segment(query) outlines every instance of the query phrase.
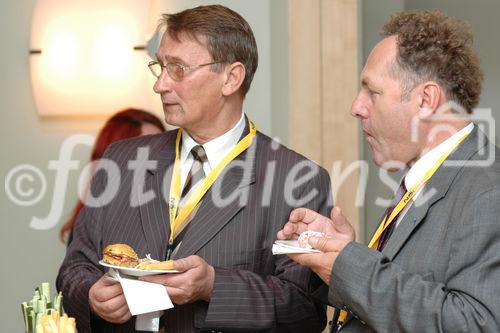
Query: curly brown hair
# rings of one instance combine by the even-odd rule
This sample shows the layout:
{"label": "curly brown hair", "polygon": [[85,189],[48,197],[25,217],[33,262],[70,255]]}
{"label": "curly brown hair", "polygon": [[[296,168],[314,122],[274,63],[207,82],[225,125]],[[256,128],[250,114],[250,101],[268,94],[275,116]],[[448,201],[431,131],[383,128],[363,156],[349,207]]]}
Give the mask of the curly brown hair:
{"label": "curly brown hair", "polygon": [[401,80],[403,85],[403,99],[408,98],[411,91],[416,85],[428,80],[436,81],[444,91],[447,98],[456,102],[463,106],[468,113],[472,113],[473,108],[478,104],[480,98],[483,75],[478,56],[472,46],[473,38],[470,26],[466,22],[453,18],[448,17],[438,10],[426,11],[420,10],[403,12],[393,15],[383,27],[382,32],[382,37],[397,36],[398,52],[390,72]]}

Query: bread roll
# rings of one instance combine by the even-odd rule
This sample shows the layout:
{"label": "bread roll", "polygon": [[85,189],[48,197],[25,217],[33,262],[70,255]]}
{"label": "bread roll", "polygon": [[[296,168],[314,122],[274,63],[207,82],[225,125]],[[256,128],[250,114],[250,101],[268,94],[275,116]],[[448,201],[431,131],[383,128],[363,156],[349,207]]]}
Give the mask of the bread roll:
{"label": "bread roll", "polygon": [[130,267],[136,267],[139,263],[139,259],[137,254],[131,246],[124,244],[110,244],[104,248],[103,253],[103,261],[107,263],[115,266]]}

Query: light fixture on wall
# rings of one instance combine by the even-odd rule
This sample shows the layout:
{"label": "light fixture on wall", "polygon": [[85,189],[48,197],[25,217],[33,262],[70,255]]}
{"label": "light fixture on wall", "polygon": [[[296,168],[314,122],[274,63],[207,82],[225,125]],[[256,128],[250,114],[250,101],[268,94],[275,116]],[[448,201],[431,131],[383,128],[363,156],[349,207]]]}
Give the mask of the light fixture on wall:
{"label": "light fixture on wall", "polygon": [[151,28],[150,8],[151,0],[73,0],[69,1],[51,0],[38,0],[33,15],[31,38],[30,62],[33,92],[39,116],[97,116],[106,115],[126,107],[136,107],[152,110],[160,104],[159,99],[152,91],[152,79],[147,70],[148,55],[145,50],[146,36]]}

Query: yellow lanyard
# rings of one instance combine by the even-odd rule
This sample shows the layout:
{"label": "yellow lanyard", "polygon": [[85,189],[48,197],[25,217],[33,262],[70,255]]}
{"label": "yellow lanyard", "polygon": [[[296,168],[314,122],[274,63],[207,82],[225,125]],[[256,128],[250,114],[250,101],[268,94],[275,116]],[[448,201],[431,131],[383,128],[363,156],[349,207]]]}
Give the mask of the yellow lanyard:
{"label": "yellow lanyard", "polygon": [[256,127],[249,119],[249,132],[224,158],[204,179],[198,189],[188,197],[186,203],[178,211],[181,192],[180,161],[180,142],[182,134],[182,129],[179,129],[176,139],[176,156],[174,164],[171,186],[170,187],[169,209],[170,221],[170,229],[169,245],[172,245],[177,232],[180,228],[192,211],[197,205],[205,194],[215,181],[226,165],[248,148],[251,144],[256,134]]}
{"label": "yellow lanyard", "polygon": [[[389,217],[385,216],[383,221],[380,224],[374,235],[371,240],[368,246],[369,248],[373,249],[377,248],[380,238],[384,230],[393,223],[395,218],[404,208],[433,175],[451,153],[469,134],[463,136],[453,145],[451,149],[441,156],[434,166],[429,170],[426,173],[421,181],[408,190],[396,206],[392,212]],[[341,309],[337,320],[337,324],[340,325],[345,322],[348,312]]]}
{"label": "yellow lanyard", "polygon": [[395,217],[401,212],[412,199],[415,195],[426,183],[433,175],[451,153],[468,135],[468,133],[459,139],[452,147],[449,151],[442,155],[431,169],[427,171],[422,180],[416,184],[406,192],[402,198],[395,207],[390,215],[391,216],[385,216],[383,221],[380,224],[370,242],[368,247],[373,249],[378,247],[377,246],[381,236],[386,228],[390,226],[394,221]]}

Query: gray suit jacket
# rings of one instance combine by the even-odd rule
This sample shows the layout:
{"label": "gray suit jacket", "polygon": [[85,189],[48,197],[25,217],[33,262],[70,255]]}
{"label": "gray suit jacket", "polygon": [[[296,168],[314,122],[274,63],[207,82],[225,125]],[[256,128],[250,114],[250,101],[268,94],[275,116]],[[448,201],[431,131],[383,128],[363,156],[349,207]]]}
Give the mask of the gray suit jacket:
{"label": "gray suit jacket", "polygon": [[[168,310],[161,319],[168,332],[196,332],[200,331],[237,332],[320,332],[326,323],[325,308],[310,297],[308,288],[318,280],[310,271],[296,264],[286,256],[273,256],[271,250],[277,231],[281,229],[294,207],[306,206],[327,215],[331,207],[330,181],[327,172],[302,156],[278,144],[259,132],[250,148],[232,161],[204,197],[175,257],[180,258],[195,254],[200,256],[215,268],[215,283],[210,303],[200,301]],[[123,325],[114,325],[97,318],[89,311],[88,292],[93,283],[106,272],[98,263],[107,244],[120,242],[130,244],[142,258],[149,252],[153,258],[165,259],[167,242],[170,230],[167,199],[163,196],[168,195],[173,162],[176,130],[163,134],[136,138],[113,144],[104,156],[116,162],[121,172],[121,178],[106,177],[104,172],[98,172],[91,183],[94,196],[103,193],[106,181],[120,186],[117,195],[106,205],[97,208],[87,207],[82,210],[74,229],[74,238],[69,247],[57,279],[57,288],[63,292],[65,310],[77,319],[79,333],[89,332],[91,327],[93,332],[134,332],[134,319]],[[127,166],[128,161],[136,159],[138,147],[148,147],[149,159],[157,162],[156,168],[145,171],[145,186],[131,192],[133,175]],[[130,197],[150,190],[155,193],[155,199],[136,207],[130,206]]]}
{"label": "gray suit jacket", "polygon": [[[381,253],[370,249],[358,243],[352,242],[340,253],[334,265],[328,295],[329,302],[336,307],[346,309],[351,314],[340,332],[468,332],[500,332],[500,169],[499,152],[476,127],[472,133],[450,156],[447,161],[455,161],[458,166],[442,166],[434,175],[408,211]],[[492,157],[492,164],[488,166],[476,166],[477,162],[485,160]]]}

